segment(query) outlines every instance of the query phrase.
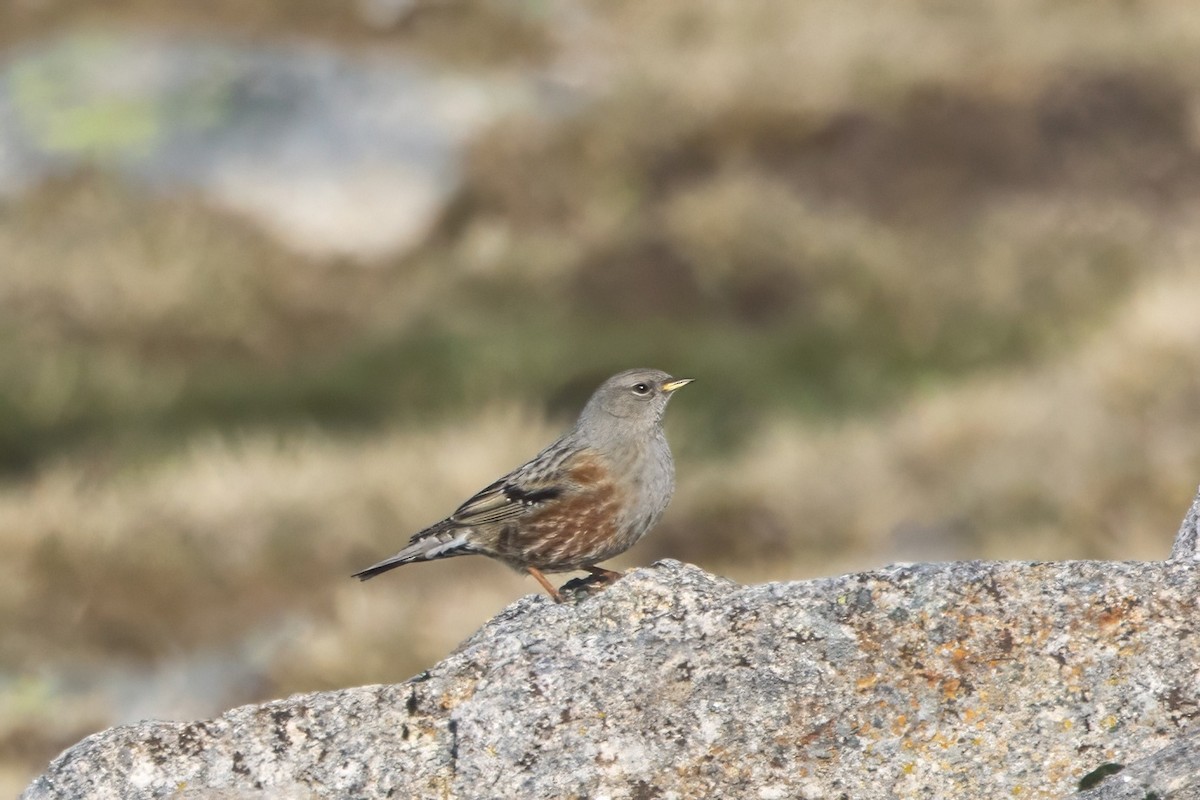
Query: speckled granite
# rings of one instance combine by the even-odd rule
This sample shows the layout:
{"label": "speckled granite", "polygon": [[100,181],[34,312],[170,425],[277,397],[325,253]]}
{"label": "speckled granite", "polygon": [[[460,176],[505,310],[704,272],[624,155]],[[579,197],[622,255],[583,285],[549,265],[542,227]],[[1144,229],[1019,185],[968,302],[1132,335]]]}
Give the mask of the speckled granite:
{"label": "speckled granite", "polygon": [[1130,763],[1183,740],[1200,713],[1200,570],[1188,561],[1150,563],[1097,562],[920,564],[815,581],[741,586],[671,560],[632,573],[606,591],[573,604],[555,605],[542,596],[526,596],[503,611],[436,667],[403,684],[312,694],[233,710],[211,722],[139,724],[98,733],[65,752],[26,792],[24,798],[252,797],[625,798],[1058,798],[1076,793],[1080,780],[1105,763]]}

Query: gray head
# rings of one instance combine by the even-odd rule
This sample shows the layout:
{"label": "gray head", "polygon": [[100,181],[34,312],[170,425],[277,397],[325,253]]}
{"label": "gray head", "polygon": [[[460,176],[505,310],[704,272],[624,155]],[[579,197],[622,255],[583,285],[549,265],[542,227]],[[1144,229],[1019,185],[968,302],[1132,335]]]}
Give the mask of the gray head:
{"label": "gray head", "polygon": [[651,369],[632,369],[617,374],[605,381],[592,395],[582,412],[575,428],[583,430],[633,432],[655,430],[660,424],[668,402],[674,391],[689,383],[693,379],[677,379],[662,371]]}

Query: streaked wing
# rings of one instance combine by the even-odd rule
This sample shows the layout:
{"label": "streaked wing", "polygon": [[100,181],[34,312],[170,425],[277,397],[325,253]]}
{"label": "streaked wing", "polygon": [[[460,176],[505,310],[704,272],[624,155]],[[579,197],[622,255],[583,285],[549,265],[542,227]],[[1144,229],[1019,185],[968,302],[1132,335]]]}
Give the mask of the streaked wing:
{"label": "streaked wing", "polygon": [[481,490],[459,507],[449,519],[454,525],[464,527],[518,518],[540,507],[549,501],[577,491],[579,487],[572,465],[582,457],[582,452],[569,453],[553,447],[543,452],[537,459]]}

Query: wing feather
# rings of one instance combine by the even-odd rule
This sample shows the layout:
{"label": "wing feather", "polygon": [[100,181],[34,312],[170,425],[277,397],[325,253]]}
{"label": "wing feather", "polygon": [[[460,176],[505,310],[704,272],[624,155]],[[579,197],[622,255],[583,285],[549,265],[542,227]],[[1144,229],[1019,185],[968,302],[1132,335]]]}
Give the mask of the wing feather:
{"label": "wing feather", "polygon": [[449,517],[448,521],[459,528],[498,522],[519,518],[541,507],[547,502],[577,492],[580,486],[572,479],[571,465],[584,454],[580,452],[571,455],[555,467],[549,475],[525,468],[515,471],[484,488],[467,500]]}

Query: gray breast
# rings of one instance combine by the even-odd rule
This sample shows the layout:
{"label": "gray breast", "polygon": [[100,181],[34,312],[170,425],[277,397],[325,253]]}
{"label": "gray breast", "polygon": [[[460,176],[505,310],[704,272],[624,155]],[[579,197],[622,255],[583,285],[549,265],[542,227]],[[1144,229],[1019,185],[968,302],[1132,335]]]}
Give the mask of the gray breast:
{"label": "gray breast", "polygon": [[675,482],[673,458],[665,438],[660,429],[655,436],[649,438],[647,445],[640,454],[636,464],[629,475],[632,498],[626,510],[626,523],[631,542],[636,541],[658,522],[668,505],[674,490]]}

